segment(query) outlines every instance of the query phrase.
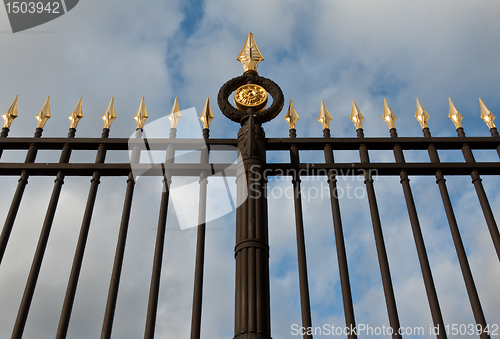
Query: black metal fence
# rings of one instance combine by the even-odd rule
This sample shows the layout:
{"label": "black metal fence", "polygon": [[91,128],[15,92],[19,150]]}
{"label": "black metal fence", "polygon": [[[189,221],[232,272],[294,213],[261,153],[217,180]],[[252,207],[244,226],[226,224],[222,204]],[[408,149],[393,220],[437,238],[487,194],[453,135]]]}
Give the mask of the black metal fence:
{"label": "black metal fence", "polygon": [[[27,152],[23,162],[0,162],[0,175],[20,177],[0,237],[0,270],[11,232],[16,226],[16,218],[29,177],[43,176],[55,178],[52,192],[12,332],[12,338],[21,338],[27,321],[65,177],[80,176],[91,178],[89,191],[61,311],[56,338],[66,338],[101,177],[122,177],[126,187],[117,243],[108,246],[116,246],[101,334],[101,338],[111,338],[136,180],[134,170],[145,176],[159,176],[163,180],[144,334],[144,338],[153,338],[155,333],[171,182],[178,176],[199,178],[199,205],[192,208],[198,215],[196,256],[191,328],[191,339],[200,338],[201,329],[207,198],[207,184],[213,174],[224,173],[224,177],[235,177],[238,186],[236,219],[235,338],[271,338],[269,275],[269,247],[268,228],[267,179],[276,176],[291,176],[295,216],[302,327],[306,329],[313,326],[309,292],[301,188],[301,177],[318,176],[327,179],[346,328],[356,328],[355,314],[346,248],[337,183],[338,175],[363,175],[388,316],[393,338],[401,338],[398,312],[374,185],[374,176],[399,176],[407,209],[433,324],[442,330],[435,336],[446,339],[445,325],[408,176],[435,176],[476,324],[476,334],[482,338],[491,338],[485,318],[445,180],[447,176],[470,176],[486,222],[496,254],[500,260],[500,234],[480,176],[500,174],[500,162],[477,162],[472,150],[496,150],[500,158],[500,138],[491,118],[489,124],[492,137],[466,137],[450,100],[450,116],[457,126],[457,137],[431,137],[423,109],[417,116],[422,125],[423,137],[399,137],[394,126],[395,117],[388,107],[384,116],[390,127],[390,138],[365,138],[361,127],[362,117],[354,103],[351,118],[356,126],[357,137],[347,138],[331,137],[329,127],[330,116],[323,105],[320,120],[324,128],[322,138],[298,138],[295,130],[296,114],[291,103],[287,117],[290,127],[290,138],[266,138],[261,125],[276,116],[284,104],[278,87],[267,79],[249,74],[229,81],[221,90],[219,105],[225,115],[242,124],[237,139],[213,139],[209,135],[211,109],[208,101],[201,118],[205,128],[199,139],[176,139],[178,106],[172,110],[170,138],[142,138],[142,127],[147,116],[142,103],[136,118],[138,126],[135,138],[110,138],[109,133],[114,111],[110,109],[104,114],[105,127],[100,138],[75,138],[76,126],[80,117],[75,110],[68,136],[61,138],[42,138],[43,126],[47,118],[41,114],[34,137],[7,137],[14,109],[7,112],[0,140],[0,157],[7,149]],[[239,112],[229,110],[223,101],[242,83],[257,83],[273,94],[275,109],[262,114],[252,108]],[[238,149],[237,163],[219,163],[211,161],[210,152]],[[151,163],[141,163],[141,152],[166,151],[166,159],[152,169]],[[96,152],[95,163],[70,162],[71,152],[77,150]],[[464,162],[440,162],[438,150],[461,150]],[[359,162],[335,163],[334,156],[336,151],[359,151]],[[43,163],[35,161],[39,150],[60,151],[59,162]],[[369,152],[376,150],[393,151],[394,161],[370,162]],[[107,154],[114,151],[131,151],[130,162],[115,163],[106,161]],[[300,151],[322,151],[325,161],[313,163],[300,161]],[[174,154],[179,151],[196,151],[201,155],[198,163],[180,161]],[[404,152],[427,151],[429,160],[422,162],[405,162]],[[282,162],[267,162],[266,154],[273,151],[289,151],[290,160]],[[349,338],[357,338],[355,330],[342,333]],[[311,338],[312,334],[304,333],[304,338]]]}

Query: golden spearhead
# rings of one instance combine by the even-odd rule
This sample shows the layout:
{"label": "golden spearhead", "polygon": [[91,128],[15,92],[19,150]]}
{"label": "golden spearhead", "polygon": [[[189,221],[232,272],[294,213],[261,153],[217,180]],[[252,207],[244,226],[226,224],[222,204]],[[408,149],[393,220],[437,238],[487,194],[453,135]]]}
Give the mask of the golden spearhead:
{"label": "golden spearhead", "polygon": [[450,97],[449,98],[449,113],[448,117],[452,120],[455,125],[456,129],[461,128],[462,126],[461,122],[463,118],[463,117],[456,108],[452,101]]}
{"label": "golden spearhead", "polygon": [[205,105],[201,114],[199,118],[202,122],[204,130],[205,129],[209,129],[210,124],[214,116],[211,109],[209,99],[209,97],[208,96]]}
{"label": "golden spearhead", "polygon": [[176,129],[180,119],[182,118],[182,115],[180,110],[179,108],[178,99],[176,96],[173,107],[170,114],[169,113],[168,119],[170,120],[171,124],[171,128],[175,128]]}
{"label": "golden spearhead", "polygon": [[297,113],[295,109],[291,98],[289,106],[288,111],[284,119],[288,122],[290,130],[291,129],[295,129],[296,125],[297,122],[300,118]]}
{"label": "golden spearhead", "polygon": [[250,32],[247,37],[245,44],[242,50],[237,59],[239,61],[242,63],[244,70],[244,74],[250,72],[257,73],[258,62],[265,60],[264,59],[259,50],[257,46],[252,33]]}
{"label": "golden spearhead", "polygon": [[481,111],[481,119],[484,120],[490,129],[496,127],[494,123],[495,115],[486,107],[481,98],[479,98]]}
{"label": "golden spearhead", "polygon": [[422,128],[422,129],[427,128],[428,128],[428,120],[430,117],[429,115],[422,106],[418,98],[416,99],[417,105],[415,117],[419,122]]}
{"label": "golden spearhead", "polygon": [[397,118],[389,106],[386,99],[384,97],[384,107],[383,118],[386,122],[388,125],[389,129],[391,129],[395,128],[395,122]]}
{"label": "golden spearhead", "polygon": [[318,119],[318,120],[322,125],[324,130],[325,129],[329,129],[329,126],[332,119],[332,117],[329,113],[323,101],[324,100],[321,100],[321,104],[320,113]]}
{"label": "golden spearhead", "polygon": [[68,117],[71,123],[70,128],[76,129],[77,126],[79,122],[83,116],[82,109],[82,97],[81,97],[77,105],[73,111]]}
{"label": "golden spearhead", "polygon": [[109,129],[113,121],[116,117],[116,115],[114,105],[114,98],[113,96],[108,107],[104,114],[103,113],[102,118],[104,122],[104,128]]}
{"label": "golden spearhead", "polygon": [[137,129],[142,129],[145,122],[148,117],[147,111],[146,110],[144,101],[144,97],[143,96],[139,108],[134,118],[136,121],[137,125]]}
{"label": "golden spearhead", "polygon": [[48,96],[42,108],[38,114],[37,113],[36,118],[38,121],[37,128],[43,128],[47,120],[51,117],[50,112],[50,106],[49,102],[50,100],[50,96]]}
{"label": "golden spearhead", "polygon": [[355,125],[356,129],[361,129],[362,127],[362,123],[364,119],[364,116],[362,115],[355,102],[353,98],[352,104],[352,108],[350,117],[350,121],[351,119]]}
{"label": "golden spearhead", "polygon": [[15,118],[17,118],[18,114],[17,113],[17,106],[18,96],[17,94],[15,99],[5,114],[3,115],[4,123],[3,127],[6,128],[10,128],[10,126]]}

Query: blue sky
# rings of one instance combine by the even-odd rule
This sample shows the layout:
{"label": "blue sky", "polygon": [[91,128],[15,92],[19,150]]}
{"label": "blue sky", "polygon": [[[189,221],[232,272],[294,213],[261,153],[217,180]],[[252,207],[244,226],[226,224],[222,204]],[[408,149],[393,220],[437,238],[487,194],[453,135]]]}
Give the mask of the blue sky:
{"label": "blue sky", "polygon": [[[364,116],[365,136],[388,136],[388,128],[382,117],[384,96],[398,118],[396,125],[400,136],[421,136],[420,126],[414,118],[417,96],[430,116],[429,125],[433,136],[456,136],[454,125],[447,117],[449,96],[464,117],[463,124],[468,136],[489,136],[489,130],[480,117],[479,96],[494,114],[500,111],[500,44],[499,4],[491,1],[356,1],[183,1],[145,2],[117,1],[82,1],[68,14],[26,32],[11,34],[5,11],[0,10],[0,105],[5,111],[19,94],[18,117],[12,125],[10,136],[31,136],[37,124],[34,117],[50,94],[52,118],[46,124],[44,136],[63,137],[69,127],[67,117],[82,96],[84,117],[78,127],[77,137],[98,137],[101,133],[103,113],[114,95],[117,117],[111,128],[111,137],[129,137],[135,129],[134,115],[144,95],[150,122],[167,115],[176,96],[181,109],[195,108],[199,114],[209,96],[215,116],[211,126],[211,137],[236,137],[238,126],[221,115],[215,102],[222,83],[243,73],[237,58],[248,32],[252,31],[265,61],[259,64],[259,73],[279,84],[285,94],[285,111],[264,126],[268,137],[288,137],[288,126],[283,119],[291,97],[298,113],[297,136],[322,137],[322,126],[316,121],[322,99],[332,116],[331,135],[355,137],[355,128],[349,118],[353,98]],[[103,178],[100,186],[68,338],[87,338],[99,336],[125,189],[125,178]],[[89,178],[66,178],[25,333],[27,338],[54,338],[88,190]],[[402,326],[422,326],[427,329],[431,320],[399,178],[376,177],[375,185]],[[136,190],[113,334],[114,338],[137,338],[143,335],[159,198],[157,193]],[[433,177],[410,178],[445,323],[472,324],[473,319],[437,186]],[[323,177],[303,181],[305,195],[303,204],[314,326],[344,323],[329,199],[325,197],[312,199],[312,192],[326,184]],[[291,338],[290,325],[300,322],[297,264],[292,200],[277,194],[291,185],[289,178],[276,178],[270,182],[269,216],[271,252],[272,335],[277,338]],[[53,178],[31,178],[0,271],[0,337],[10,336],[53,183]],[[366,196],[340,201],[357,322],[377,326],[388,324]],[[469,176],[446,179],[487,321],[500,323],[499,295],[500,267]],[[180,206],[170,209],[157,326],[157,338],[171,338],[189,335],[190,315],[196,231],[176,231],[176,213],[182,213]],[[234,212],[210,223],[208,231],[202,333],[204,338],[232,337],[234,297]],[[500,179],[486,176],[482,180],[496,218],[500,218]],[[19,178],[1,178],[0,215],[5,216]],[[186,118],[179,123],[179,137],[193,136],[198,127]],[[334,152],[337,162],[359,162],[357,152]],[[392,152],[370,152],[372,161],[393,161]],[[480,161],[499,161],[495,151],[474,152]],[[364,187],[358,179],[339,178],[339,187]],[[459,152],[440,152],[443,161],[464,161]],[[302,161],[323,162],[322,153],[301,153]],[[40,152],[37,161],[58,161],[58,152]],[[407,161],[428,161],[426,152],[406,153]],[[1,161],[23,160],[25,154],[5,151]],[[71,161],[93,161],[94,155],[76,153]],[[210,199],[217,209],[217,193],[209,187]],[[110,155],[110,160],[125,161],[128,154]],[[191,203],[198,198],[187,193],[185,199]]]}

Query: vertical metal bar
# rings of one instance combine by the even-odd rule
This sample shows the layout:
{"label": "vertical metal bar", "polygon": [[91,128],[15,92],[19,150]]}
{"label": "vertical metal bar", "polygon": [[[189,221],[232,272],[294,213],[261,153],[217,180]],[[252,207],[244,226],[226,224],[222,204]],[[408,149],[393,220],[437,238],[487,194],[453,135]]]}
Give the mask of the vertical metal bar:
{"label": "vertical metal bar", "polygon": [[[300,177],[298,172],[298,168],[300,161],[298,148],[296,144],[292,144],[290,150],[290,154],[291,164],[297,169],[293,172],[292,181],[294,192],[294,206],[295,214],[296,234],[297,248],[298,264],[299,278],[300,296],[302,320],[302,324],[303,328],[312,328],[312,321],[310,303],[309,287],[308,280],[306,255],[305,238],[303,223],[303,216],[302,207]],[[290,129],[289,133],[292,140],[296,139],[296,129]],[[314,337],[306,331],[303,336],[304,339],[310,339]]]}
{"label": "vertical metal bar", "polygon": [[[406,171],[402,170],[400,173],[401,185],[402,185],[411,226],[414,239],[421,269],[428,300],[434,325],[437,329],[437,338],[444,339],[448,338],[444,327],[444,322],[441,311],[433,278],[423,237],[410,185],[408,176]],[[401,147],[399,144],[395,144],[393,150],[396,163],[405,163],[404,155]],[[398,138],[396,128],[390,129],[390,134],[392,138]]]}
{"label": "vertical metal bar", "polygon": [[[365,172],[365,185],[366,185],[373,228],[376,247],[381,273],[382,281],[388,312],[389,322],[393,332],[392,337],[395,339],[399,339],[403,337],[399,334],[400,324],[395,299],[394,293],[387,255],[380,219],[379,213],[374,190],[373,179],[369,170]],[[361,162],[364,163],[369,164],[369,155],[365,144],[361,144],[359,149]],[[363,130],[361,128],[356,130],[358,138],[364,138]]]}
{"label": "vertical metal bar", "polygon": [[[0,134],[0,138],[5,138],[7,137],[9,132],[9,128],[5,127],[3,127],[1,132]],[[0,159],[3,153],[3,147],[0,147]]]}
{"label": "vertical metal bar", "polygon": [[269,252],[266,217],[265,212],[267,208],[265,195],[266,181],[264,177],[264,168],[266,161],[265,134],[253,108],[248,108],[242,126],[238,134],[238,149],[242,158],[238,161],[237,184],[238,196],[246,200],[237,210],[235,258],[236,262],[235,311],[235,337],[242,339],[258,338],[263,339],[270,339],[269,273]]}
{"label": "vertical metal bar", "polygon": [[[484,329],[486,328],[486,322],[474,281],[460,233],[446,185],[446,181],[441,170],[438,170],[435,175],[444,206],[457,255],[471,306],[476,323]],[[429,157],[432,163],[439,163],[440,161],[437,150],[434,144],[430,143],[428,149]],[[425,137],[432,137],[429,128],[424,128],[423,131]],[[486,333],[484,332],[479,336],[483,339],[488,339],[491,337]]]}
{"label": "vertical metal bar", "polygon": [[[471,174],[472,182],[475,188],[483,213],[499,260],[500,260],[500,234],[489,203],[483,186],[482,181],[477,170],[473,170]],[[471,163],[475,163],[474,157],[470,147],[468,143],[464,142],[462,149],[463,154],[466,162]],[[463,128],[461,127],[457,129],[458,136],[461,138],[465,138],[465,134]]]}
{"label": "vertical metal bar", "polygon": [[[496,127],[494,127],[490,129],[491,136],[494,137],[500,137],[500,135]],[[497,152],[500,158],[500,143],[497,147]]]}
{"label": "vertical metal bar", "polygon": [[[256,275],[256,247],[248,247],[248,282],[247,280],[248,288],[248,331],[251,333],[257,331],[257,303],[256,282],[257,284]],[[248,234],[250,239],[256,239],[256,227],[254,227],[255,213],[255,206],[256,198],[254,190],[250,189],[249,193],[248,208],[247,222]],[[256,181],[254,171],[249,171],[249,177],[253,185]]]}
{"label": "vertical metal bar", "polygon": [[[204,260],[205,248],[206,216],[206,206],[208,178],[209,173],[203,171],[200,175],[199,208],[198,213],[198,224],[197,237],[196,256],[194,281],[193,302],[191,328],[191,339],[199,339],[201,332],[202,301],[203,289]],[[208,164],[209,160],[209,150],[205,143],[201,150],[200,159],[200,164]],[[205,140],[209,138],[209,130],[205,128],[203,131],[203,135]]]}
{"label": "vertical metal bar", "polygon": [[[339,202],[337,194],[336,180],[335,172],[331,169],[328,173],[328,181],[330,192],[330,197],[334,230],[337,255],[342,294],[345,319],[347,328],[352,329],[356,328],[351,289],[348,268],[347,258],[343,233]],[[324,149],[325,163],[333,165],[334,164],[334,160],[332,148],[330,144],[326,143]],[[348,331],[348,339],[356,339],[357,336],[355,331]],[[324,139],[330,139],[330,129],[324,129]]]}
{"label": "vertical metal bar", "polygon": [[[235,336],[245,333],[247,326],[248,303],[247,296],[248,290],[247,286],[248,276],[248,257],[246,249],[237,252],[235,246],[235,259],[236,263],[235,272]],[[246,225],[248,212],[248,201],[250,192],[242,188],[250,186],[250,181],[246,174],[244,163],[239,156],[237,178],[236,176],[237,190],[237,194],[239,199],[236,214],[236,244],[238,245],[248,239],[248,229],[243,225]]]}
{"label": "vertical metal bar", "polygon": [[[135,183],[132,171],[128,175],[126,192],[124,201],[121,221],[119,230],[118,237],[109,289],[101,334],[101,339],[109,339],[111,335],[115,311],[120,280],[125,248],[130,216],[132,202]],[[131,157],[131,163],[138,163],[140,158],[140,151],[137,147],[133,147]],[[137,138],[141,138],[142,134],[142,130],[137,128],[135,136]]]}
{"label": "vertical metal bar", "polygon": [[[22,198],[25,188],[28,182],[29,173],[23,170],[19,180],[17,188],[15,193],[0,236],[0,263],[1,263],[10,235]],[[35,143],[31,143],[29,147],[25,161],[25,163],[33,163],[35,160],[37,152],[37,148]],[[43,130],[42,128],[36,128],[34,138],[40,138],[42,134]]]}
{"label": "vertical metal bar", "polygon": [[[147,313],[144,339],[152,339],[154,336],[158,301],[161,273],[165,236],[167,215],[169,199],[169,190],[171,182],[171,175],[166,171],[164,172],[163,189],[161,199],[157,233],[154,256],[151,281]],[[170,144],[167,148],[165,163],[171,163],[174,161],[175,151]],[[171,127],[169,138],[176,138],[176,129]]]}
{"label": "vertical metal bar", "polygon": [[[23,333],[36,285],[48,241],[60,194],[64,180],[64,175],[62,171],[59,171],[56,178],[42,228],[27,281],[18,313],[11,338],[16,339],[21,338]],[[71,148],[67,142],[63,147],[60,158],[59,163],[68,163],[71,153]],[[71,127],[68,134],[68,138],[74,138],[76,130]]]}
{"label": "vertical metal bar", "polygon": [[[99,171],[95,171],[92,178],[87,201],[77,244],[64,300],[58,327],[56,335],[56,339],[62,339],[66,338],[72,310],[80,273],[90,226],[92,216],[101,175],[100,175]],[[105,144],[100,144],[97,152],[95,164],[104,163],[106,152]],[[101,138],[108,138],[109,134],[109,129],[104,127]]]}

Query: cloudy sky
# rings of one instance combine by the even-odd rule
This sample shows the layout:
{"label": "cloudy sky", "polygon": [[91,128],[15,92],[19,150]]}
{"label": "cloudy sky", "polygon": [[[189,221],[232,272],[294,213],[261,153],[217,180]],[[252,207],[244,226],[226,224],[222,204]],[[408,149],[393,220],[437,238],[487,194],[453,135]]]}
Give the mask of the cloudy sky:
{"label": "cloudy sky", "polygon": [[[155,1],[81,1],[73,10],[53,21],[23,32],[12,34],[5,10],[0,9],[0,109],[6,110],[19,94],[18,115],[8,136],[32,136],[36,126],[35,117],[49,94],[52,117],[45,126],[43,137],[65,137],[69,125],[67,117],[83,96],[83,116],[76,137],[99,137],[102,130],[101,116],[114,96],[117,117],[111,128],[110,137],[129,137],[135,130],[134,116],[144,95],[150,122],[166,116],[177,96],[181,109],[195,108],[199,115],[208,96],[215,116],[211,126],[211,137],[235,137],[239,126],[222,116],[216,105],[216,95],[224,82],[243,73],[237,58],[249,31],[253,32],[264,59],[258,72],[281,86],[287,103],[291,97],[299,116],[297,136],[321,137],[323,128],[316,120],[323,99],[332,116],[331,135],[355,137],[355,129],[349,117],[353,98],[365,117],[364,128],[366,136],[388,136],[387,124],[381,119],[385,97],[398,118],[396,125],[400,136],[421,136],[420,126],[414,118],[416,96],[431,116],[429,124],[433,136],[456,136],[454,125],[447,117],[449,96],[463,116],[464,131],[470,136],[490,136],[488,128],[479,117],[479,96],[494,114],[500,111],[500,40],[499,3],[494,1],[299,1]],[[125,189],[125,178],[102,178],[67,338],[96,338],[100,334]],[[54,338],[88,191],[89,178],[66,178],[25,331],[25,338]],[[431,318],[398,177],[377,178],[375,185],[396,296],[402,326],[424,326],[427,338]],[[159,193],[136,189],[112,338],[139,338],[143,336],[160,198]],[[314,326],[345,324],[328,194],[315,199],[312,192],[327,185],[323,177],[304,181],[303,207]],[[445,323],[452,324],[474,324],[473,317],[434,177],[410,178]],[[359,198],[344,197],[340,200],[357,324],[388,325],[367,199],[358,178],[338,178],[340,188],[360,188]],[[270,180],[269,219],[271,254],[271,297],[273,338],[291,338],[291,325],[301,323],[292,199],[279,194],[291,185],[289,177]],[[196,228],[179,231],[179,216],[190,212],[181,203],[186,200],[196,203],[198,195],[187,192],[169,211],[156,333],[157,338],[173,338],[189,336]],[[53,184],[53,177],[30,178],[0,270],[0,338],[10,337]],[[448,178],[447,182],[487,322],[500,325],[500,265],[469,177]],[[208,223],[202,337],[207,339],[233,336],[234,280],[234,211]],[[500,219],[500,179],[483,175],[483,183],[495,216]],[[17,177],[1,178],[0,215],[5,218],[17,183]],[[268,137],[287,137],[288,129],[283,113],[264,126]],[[194,118],[180,121],[178,137],[200,136]],[[228,194],[209,184],[209,208],[216,211]],[[335,152],[336,161],[359,162],[357,152]],[[1,161],[24,161],[25,152],[4,151]],[[58,161],[59,152],[39,151],[37,162]],[[372,161],[393,161],[392,151],[370,152]],[[495,151],[474,152],[478,161],[499,161]],[[96,153],[73,153],[72,161],[93,163]],[[464,161],[460,151],[439,152],[444,161]],[[303,161],[323,162],[321,151],[300,154]],[[408,161],[429,161],[426,152],[405,153]],[[109,153],[109,161],[127,162],[127,152]],[[287,153],[269,156],[274,161],[288,161]]]}

